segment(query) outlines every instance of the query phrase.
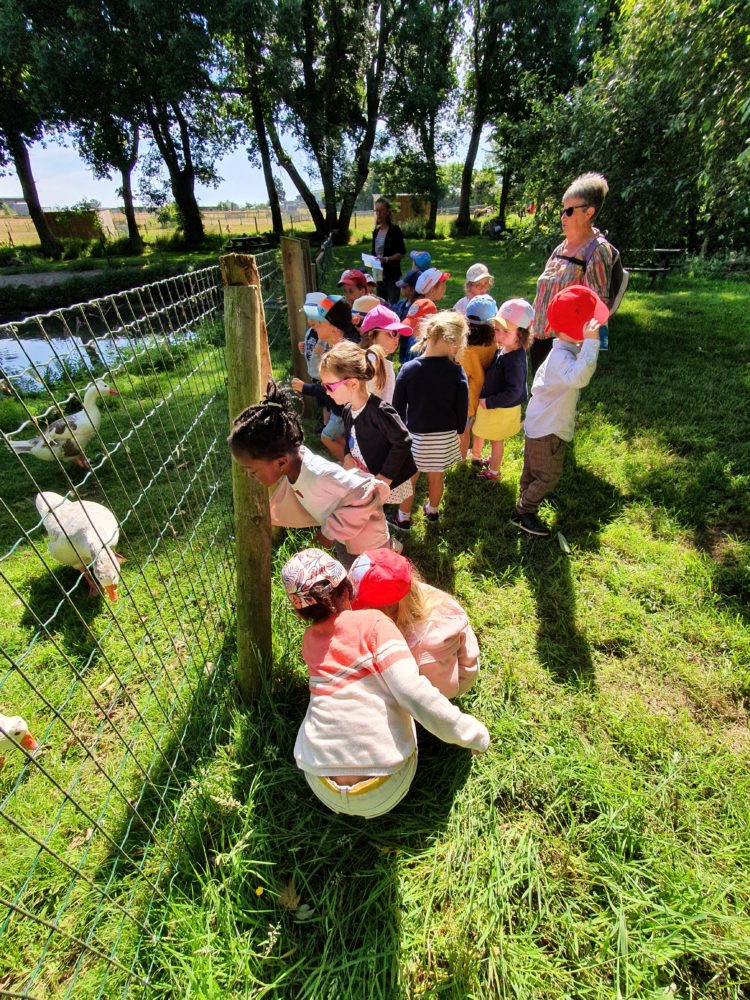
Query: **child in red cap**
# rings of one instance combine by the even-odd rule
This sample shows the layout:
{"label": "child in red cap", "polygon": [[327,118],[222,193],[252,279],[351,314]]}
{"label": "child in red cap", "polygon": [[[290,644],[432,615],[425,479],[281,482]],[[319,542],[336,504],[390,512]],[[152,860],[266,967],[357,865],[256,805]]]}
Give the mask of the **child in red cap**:
{"label": "child in red cap", "polygon": [[593,290],[581,285],[571,285],[560,292],[551,300],[547,313],[547,332],[552,331],[555,338],[550,353],[538,370],[534,379],[524,424],[525,434],[524,461],[520,484],[520,494],[516,509],[510,519],[511,523],[528,534],[547,539],[552,532],[537,516],[539,506],[544,497],[553,491],[561,476],[566,445],[573,437],[576,408],[581,389],[588,384],[595,370],[599,352],[599,326],[608,321],[609,313],[605,304]]}
{"label": "child in red cap", "polygon": [[348,574],[353,588],[352,609],[376,608],[382,610],[396,625],[404,637],[421,673],[447,698],[459,697],[472,687],[479,674],[479,648],[476,636],[465,612],[452,596],[424,582],[408,559],[394,551],[384,549],[364,552],[353,561]]}
{"label": "child in red cap", "polygon": [[296,613],[308,622],[302,645],[302,655],[308,669],[310,701],[295,742],[294,757],[315,796],[334,812],[372,818],[388,812],[407,794],[417,769],[417,747],[414,719],[440,739],[481,753],[489,747],[489,732],[481,722],[452,704],[420,674],[402,634],[388,617],[379,610],[352,610],[352,586],[342,565],[321,549],[306,549],[287,561],[281,572],[283,584]]}

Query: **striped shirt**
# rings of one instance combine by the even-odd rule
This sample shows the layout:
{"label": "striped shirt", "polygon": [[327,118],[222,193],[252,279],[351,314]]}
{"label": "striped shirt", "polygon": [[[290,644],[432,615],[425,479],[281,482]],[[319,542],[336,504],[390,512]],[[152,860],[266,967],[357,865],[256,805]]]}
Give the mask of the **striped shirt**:
{"label": "striped shirt", "polygon": [[294,753],[298,767],[308,773],[319,775],[347,774],[380,776],[396,772],[417,746],[414,719],[440,739],[477,750],[486,749],[490,740],[485,726],[471,715],[463,713],[439,692],[426,677],[422,677],[401,633],[387,616],[378,610],[346,611],[307,628],[301,650],[308,668],[310,703],[297,736]]}
{"label": "striped shirt", "polygon": [[[581,266],[558,256],[564,253],[565,243],[560,243],[550,256],[541,275],[537,281],[537,290],[533,305],[534,312],[533,331],[535,339],[547,339],[553,335],[551,331],[545,333],[549,303],[558,292],[573,284],[582,284],[592,289],[602,298],[605,303],[609,305],[609,287],[612,269],[612,250],[608,242],[602,237],[594,251],[588,266],[584,272]],[[586,250],[585,246],[575,256],[582,261]],[[595,238],[601,237],[599,231],[595,229]]]}

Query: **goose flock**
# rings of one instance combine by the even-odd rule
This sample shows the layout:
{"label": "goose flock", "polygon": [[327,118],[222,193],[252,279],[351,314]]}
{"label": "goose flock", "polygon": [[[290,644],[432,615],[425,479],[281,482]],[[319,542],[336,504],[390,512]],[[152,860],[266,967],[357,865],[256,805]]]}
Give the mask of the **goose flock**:
{"label": "goose flock", "polygon": [[[48,536],[48,552],[55,560],[80,572],[88,585],[90,595],[106,594],[113,603],[117,600],[121,564],[125,559],[116,551],[120,530],[118,519],[107,507],[93,501],[71,500],[54,492],[47,491],[36,494],[35,505]],[[118,391],[101,378],[86,386],[81,410],[39,429],[37,436],[27,440],[6,439],[15,453],[21,455],[27,454],[46,462],[74,463],[84,468],[91,468],[84,451],[99,431],[102,419],[99,403],[105,395],[118,395]],[[33,757],[39,747],[23,717],[0,714],[0,769],[5,763],[4,750],[21,746]]]}

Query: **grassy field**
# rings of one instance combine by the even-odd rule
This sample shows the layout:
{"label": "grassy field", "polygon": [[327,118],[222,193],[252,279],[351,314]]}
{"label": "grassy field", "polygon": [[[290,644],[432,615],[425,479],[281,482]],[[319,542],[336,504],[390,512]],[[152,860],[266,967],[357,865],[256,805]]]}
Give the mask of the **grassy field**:
{"label": "grassy field", "polygon": [[[461,704],[488,723],[491,749],[479,758],[421,735],[419,774],[407,799],[388,816],[367,823],[335,816],[312,799],[293,760],[291,747],[307,701],[298,623],[275,585],[275,674],[261,702],[248,709],[234,705],[223,687],[209,696],[210,724],[202,712],[181,716],[188,758],[178,761],[183,790],[157,818],[154,838],[133,832],[123,842],[130,853],[143,847],[165,893],[136,895],[132,904],[157,944],[130,928],[117,955],[150,985],[131,988],[150,997],[384,998],[519,998],[541,1000],[678,997],[693,1000],[740,1000],[750,995],[750,777],[748,600],[750,541],[747,311],[750,286],[672,275],[661,289],[632,288],[610,327],[610,348],[581,399],[576,439],[569,454],[556,509],[542,509],[571,548],[521,537],[507,524],[516,496],[522,449],[520,437],[508,446],[501,483],[477,483],[465,467],[449,473],[442,521],[430,525],[417,515],[405,549],[429,581],[455,593],[470,613],[483,650],[483,674]],[[496,275],[495,297],[531,296],[543,258],[505,253],[496,243],[444,240],[429,246],[436,264],[452,272],[446,305],[462,295],[460,275],[478,259]],[[117,971],[102,989],[101,970],[88,958],[75,997],[120,995]],[[109,860],[93,874],[110,877],[115,899],[128,900],[134,866]],[[55,996],[55,984],[69,982],[73,949],[68,943],[38,995]],[[277,564],[311,538],[301,531],[278,538]],[[122,921],[114,912],[94,925],[106,945]],[[26,851],[15,866],[6,853],[2,883],[26,864]],[[362,247],[351,246],[336,259],[339,267],[354,263]],[[177,816],[178,835],[162,853],[171,829],[162,817]],[[0,971],[0,988],[19,988]]]}

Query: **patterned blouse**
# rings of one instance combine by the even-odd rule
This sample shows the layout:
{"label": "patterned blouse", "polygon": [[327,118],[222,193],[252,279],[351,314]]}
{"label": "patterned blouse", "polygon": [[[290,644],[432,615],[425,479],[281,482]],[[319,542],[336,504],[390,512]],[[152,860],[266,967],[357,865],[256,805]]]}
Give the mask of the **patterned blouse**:
{"label": "patterned blouse", "polygon": [[[580,265],[562,257],[564,242],[557,246],[550,256],[537,282],[537,290],[533,305],[534,312],[533,329],[535,339],[549,339],[552,332],[545,332],[547,320],[547,311],[550,301],[559,291],[573,284],[582,284],[594,290],[608,306],[609,302],[608,294],[612,268],[612,251],[610,245],[597,229],[593,230],[598,244],[585,271]],[[577,257],[582,260],[587,247],[582,247]]]}

